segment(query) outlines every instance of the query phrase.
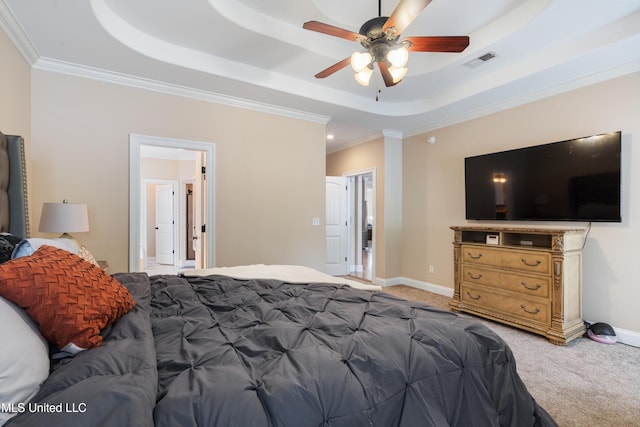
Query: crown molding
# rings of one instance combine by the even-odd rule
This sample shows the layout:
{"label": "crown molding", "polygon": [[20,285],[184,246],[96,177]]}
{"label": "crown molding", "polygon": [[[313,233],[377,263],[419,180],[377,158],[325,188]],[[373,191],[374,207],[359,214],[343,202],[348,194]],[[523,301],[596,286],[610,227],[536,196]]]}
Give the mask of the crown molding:
{"label": "crown molding", "polygon": [[33,64],[33,68],[48,71],[116,84],[178,96],[255,111],[278,115],[327,125],[331,117],[326,116],[249,100],[191,88],[143,78],[105,70],[47,58],[40,58]]}
{"label": "crown molding", "polygon": [[403,132],[401,131],[389,129],[384,129],[383,128],[382,133],[385,138],[392,138],[402,140],[403,138]]}
{"label": "crown molding", "polygon": [[15,18],[5,1],[0,0],[0,26],[6,33],[23,56],[34,69],[54,72],[142,89],[230,106],[323,124],[327,124],[331,118],[326,116],[249,100],[191,88],[161,82],[129,75],[52,59],[41,57],[30,39]]}
{"label": "crown molding", "polygon": [[[539,90],[504,102],[500,102],[478,108],[457,116],[435,121],[431,124],[400,133],[402,138],[412,137],[496,113],[571,91],[617,78],[640,71],[640,60],[635,60],[621,66],[574,80],[543,90]],[[378,132],[367,137],[346,143],[333,146],[327,150],[327,154],[335,153],[373,140],[381,137],[382,133]]]}
{"label": "crown molding", "polygon": [[640,60],[634,60],[626,64],[581,78],[570,81],[542,90],[537,90],[528,94],[510,99],[504,102],[500,102],[478,108],[457,116],[434,122],[426,126],[404,132],[404,137],[411,137],[475,119],[495,113],[524,105],[547,98],[603,82],[617,78],[636,72],[640,71]]}
{"label": "crown molding", "polygon": [[32,65],[36,62],[39,57],[39,54],[29,37],[26,34],[7,5],[4,0],[0,1],[0,28],[2,28],[29,64]]}

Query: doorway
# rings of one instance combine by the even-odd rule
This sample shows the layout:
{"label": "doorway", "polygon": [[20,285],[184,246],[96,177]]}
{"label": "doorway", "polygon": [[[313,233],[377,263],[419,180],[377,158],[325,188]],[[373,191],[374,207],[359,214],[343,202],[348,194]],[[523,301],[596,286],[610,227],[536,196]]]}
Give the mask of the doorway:
{"label": "doorway", "polygon": [[349,181],[349,207],[350,211],[349,250],[350,275],[364,280],[371,281],[375,278],[375,216],[376,172],[374,168],[345,174]]}
{"label": "doorway", "polygon": [[[149,203],[145,180],[162,180],[173,179],[177,182],[173,206],[173,223],[174,261],[160,271],[156,269],[149,273],[175,273],[178,269],[191,267],[206,268],[215,266],[214,185],[215,144],[130,134],[130,204],[129,271],[148,271],[146,262],[149,249],[148,244],[149,222],[147,214]],[[194,259],[190,260],[188,252],[189,237],[194,251]],[[188,209],[187,191],[191,191],[191,204]],[[146,162],[150,158],[155,158],[154,162]],[[187,215],[192,215],[193,219],[187,220]],[[187,227],[191,227],[191,233],[187,232]]]}

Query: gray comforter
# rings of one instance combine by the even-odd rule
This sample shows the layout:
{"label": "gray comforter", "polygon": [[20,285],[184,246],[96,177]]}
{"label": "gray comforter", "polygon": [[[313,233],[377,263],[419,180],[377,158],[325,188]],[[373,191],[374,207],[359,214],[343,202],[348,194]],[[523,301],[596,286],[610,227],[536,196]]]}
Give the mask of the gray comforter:
{"label": "gray comforter", "polygon": [[537,405],[518,376],[512,352],[500,338],[478,322],[414,302],[405,301],[381,292],[358,290],[345,285],[318,284],[300,285],[271,280],[238,280],[227,277],[185,278],[174,276],[153,276],[132,273],[116,275],[135,295],[139,305],[106,332],[103,346],[58,363],[35,400],[41,402],[86,404],[84,413],[20,414],[8,425],[165,426],[385,426],[555,426],[548,414]]}
{"label": "gray comforter", "polygon": [[61,426],[133,426],[153,426],[153,412],[157,390],[157,376],[155,349],[149,314],[150,291],[149,278],[145,275],[114,275],[126,284],[136,300],[136,307],[103,332],[103,345],[70,358],[52,360],[51,373],[37,394],[21,413],[10,419],[6,426],[56,427]]}

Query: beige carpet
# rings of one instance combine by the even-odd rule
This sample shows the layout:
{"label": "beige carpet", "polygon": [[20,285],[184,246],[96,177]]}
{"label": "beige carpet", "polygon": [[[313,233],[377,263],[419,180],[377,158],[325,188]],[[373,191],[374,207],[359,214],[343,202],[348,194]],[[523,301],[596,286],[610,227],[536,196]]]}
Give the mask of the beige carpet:
{"label": "beige carpet", "polygon": [[[556,421],[560,427],[571,426],[589,427],[614,426],[640,426],[640,349],[622,344],[607,345],[598,343],[587,338],[579,338],[564,346],[553,345],[544,338],[506,326],[477,318],[503,338],[511,348],[516,358],[519,374],[535,399]],[[426,303],[447,310],[450,298],[402,285],[383,288],[385,292],[407,299]]]}

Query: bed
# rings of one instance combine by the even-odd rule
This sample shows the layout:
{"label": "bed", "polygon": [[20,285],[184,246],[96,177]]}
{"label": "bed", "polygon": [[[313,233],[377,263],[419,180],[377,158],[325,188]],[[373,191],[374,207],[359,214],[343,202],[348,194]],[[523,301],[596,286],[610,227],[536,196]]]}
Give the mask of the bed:
{"label": "bed", "polygon": [[[500,337],[473,319],[386,294],[383,290],[299,266],[254,266],[220,268],[154,276],[143,273],[117,273],[110,276],[80,254],[45,242],[30,254],[0,263],[0,326],[10,324],[3,332],[3,347],[0,356],[0,425],[13,426],[373,426],[552,426],[556,423],[533,399],[518,375],[513,354]],[[21,381],[29,375],[27,386],[8,391],[7,380],[11,375]]]}

